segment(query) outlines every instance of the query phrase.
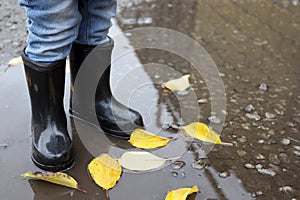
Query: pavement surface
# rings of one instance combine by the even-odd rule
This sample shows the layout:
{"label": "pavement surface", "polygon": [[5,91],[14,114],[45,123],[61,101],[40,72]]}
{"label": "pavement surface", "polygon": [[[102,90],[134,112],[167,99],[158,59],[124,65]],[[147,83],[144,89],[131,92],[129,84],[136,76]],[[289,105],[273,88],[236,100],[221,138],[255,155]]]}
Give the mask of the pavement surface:
{"label": "pavement surface", "polygon": [[[226,109],[220,115],[212,112],[212,106],[214,91],[209,90],[205,77],[200,74],[195,74],[194,67],[184,58],[169,52],[156,49],[141,49],[127,54],[113,64],[112,88],[118,99],[141,112],[145,120],[146,130],[158,130],[167,122],[173,123],[178,122],[178,106],[182,106],[189,110],[194,110],[192,92],[197,96],[197,118],[201,121],[217,127],[222,126],[221,131],[217,129],[224,141],[233,143],[233,147],[214,146],[206,156],[206,144],[194,143],[187,149],[177,163],[172,163],[157,171],[142,173],[132,173],[125,170],[120,181],[109,193],[110,199],[114,200],[123,199],[162,199],[170,189],[198,185],[201,192],[190,196],[189,199],[250,199],[295,200],[300,199],[300,136],[299,132],[300,120],[300,33],[300,6],[297,0],[268,0],[264,1],[254,0],[239,1],[191,0],[186,2],[174,0],[157,1],[153,0],[120,0],[118,15],[110,33],[116,40],[115,53],[119,50],[132,50],[145,40],[145,36],[127,32],[136,28],[162,27],[183,33],[203,46],[216,64],[224,85],[226,97]],[[39,171],[30,160],[30,108],[23,69],[21,65],[7,69],[7,61],[19,55],[26,42],[25,15],[15,1],[9,0],[0,3],[0,59],[0,143],[0,165],[2,170],[0,194],[2,199],[105,199],[105,192],[93,183],[87,172],[87,165],[91,159],[100,153],[109,152],[116,156],[130,147],[123,141],[108,137],[107,143],[104,142],[102,131],[88,124],[74,120],[68,121],[73,130],[73,138],[76,157],[76,164],[68,173],[75,177],[83,188],[87,190],[87,194],[44,182],[23,180],[20,175],[28,170]],[[173,78],[190,72],[193,90],[185,94],[179,94],[169,101],[162,100],[157,83]],[[155,153],[166,155],[180,150],[172,147]],[[160,66],[168,66],[175,70],[166,72]],[[164,134],[168,136],[175,133],[171,130],[166,130]],[[64,100],[68,108],[68,91]],[[153,42],[157,38],[161,38],[165,35],[155,35]],[[192,116],[195,111],[188,111]],[[212,121],[211,116],[217,117]],[[67,82],[66,89],[70,87]]]}

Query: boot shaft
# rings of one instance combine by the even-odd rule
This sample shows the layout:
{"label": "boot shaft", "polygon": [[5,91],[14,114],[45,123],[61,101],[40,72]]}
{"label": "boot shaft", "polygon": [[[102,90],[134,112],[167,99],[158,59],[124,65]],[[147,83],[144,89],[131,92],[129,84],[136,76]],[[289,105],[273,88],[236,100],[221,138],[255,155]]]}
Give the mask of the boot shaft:
{"label": "boot shaft", "polygon": [[[97,46],[93,46],[78,44],[74,43],[70,55],[70,60],[71,82],[71,101],[70,99],[71,111],[73,108],[72,103],[75,103],[76,105],[80,105],[81,108],[76,108],[81,110],[81,113],[88,112],[94,112],[95,108],[94,104],[100,94],[103,93],[107,94],[107,96],[112,96],[109,84],[111,56],[114,43],[111,38],[110,42]],[[83,61],[84,63],[84,69],[81,68]],[[78,80],[78,72],[81,73]],[[76,84],[76,92],[73,91]],[[96,88],[96,90],[92,92],[92,88]],[[75,85],[75,80],[78,81]],[[96,97],[94,98],[88,98],[90,97]]]}
{"label": "boot shaft", "polygon": [[[100,73],[98,72],[103,72],[103,69],[107,69],[109,74],[110,72],[110,66],[111,60],[112,50],[114,46],[114,42],[111,38],[109,42],[102,45],[97,46],[74,43],[73,44],[70,54],[71,78],[71,84],[73,85],[75,81],[78,72],[82,64],[91,52],[93,49],[93,56],[90,57],[96,58],[95,57],[95,56],[99,57],[98,62],[92,63],[94,65],[94,69],[93,71],[98,74]],[[99,70],[96,69],[98,68]]]}
{"label": "boot shaft", "polygon": [[65,121],[65,115],[61,113],[64,111],[63,97],[64,99],[65,77],[65,59],[46,66],[32,61],[27,58],[26,55],[22,54],[23,61],[30,98],[32,114],[32,124],[43,124],[50,123],[53,121]]}

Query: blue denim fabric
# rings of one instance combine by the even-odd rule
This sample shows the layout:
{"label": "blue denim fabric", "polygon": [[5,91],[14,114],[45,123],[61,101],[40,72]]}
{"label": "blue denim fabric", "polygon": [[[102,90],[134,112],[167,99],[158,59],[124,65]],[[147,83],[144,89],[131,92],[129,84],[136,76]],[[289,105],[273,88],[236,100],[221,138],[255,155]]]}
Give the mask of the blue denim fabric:
{"label": "blue denim fabric", "polygon": [[39,63],[51,63],[67,57],[75,40],[78,43],[90,45],[99,45],[109,41],[107,34],[109,29],[111,26],[111,19],[116,13],[116,0],[45,0],[19,0],[19,4],[26,12],[27,17],[26,24],[28,31],[27,45],[25,52],[29,59]]}

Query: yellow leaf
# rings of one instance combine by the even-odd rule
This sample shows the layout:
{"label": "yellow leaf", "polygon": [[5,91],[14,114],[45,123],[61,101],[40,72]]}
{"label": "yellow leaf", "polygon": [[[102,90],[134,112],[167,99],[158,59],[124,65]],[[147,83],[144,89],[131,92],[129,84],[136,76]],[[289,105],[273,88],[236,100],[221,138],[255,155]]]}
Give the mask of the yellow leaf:
{"label": "yellow leaf", "polygon": [[89,164],[88,169],[92,177],[96,184],[103,188],[107,190],[115,186],[116,183],[120,178],[122,171],[122,169],[120,165],[117,160],[111,157],[110,155],[106,154],[102,154],[102,155],[98,157],[93,159]]}
{"label": "yellow leaf", "polygon": [[153,134],[149,132],[145,131],[141,129],[137,129],[132,132],[132,133],[129,140],[127,141],[130,143],[134,146],[139,148],[148,149],[160,147],[167,145],[170,139],[168,138],[161,137]]}
{"label": "yellow leaf", "polygon": [[139,171],[146,171],[156,169],[162,166],[163,166],[166,161],[166,159],[162,158],[148,152],[142,151],[129,151],[122,154],[122,156],[118,160],[119,162],[122,166],[123,167],[130,170]]}
{"label": "yellow leaf", "polygon": [[10,60],[9,60],[8,64],[9,66],[13,66],[18,65],[23,63],[21,56],[14,58]]}
{"label": "yellow leaf", "polygon": [[77,181],[72,177],[65,173],[59,172],[54,173],[50,172],[46,173],[48,174],[43,174],[39,172],[33,173],[30,171],[27,172],[21,175],[25,178],[31,178],[45,181],[50,182],[55,184],[64,186],[76,189],[82,192],[86,193],[86,191],[82,189],[79,188],[78,185]]}
{"label": "yellow leaf", "polygon": [[218,134],[212,130],[205,124],[198,122],[194,122],[190,124],[185,126],[182,126],[183,130],[189,135],[193,137],[202,141],[209,142],[216,144],[220,144],[222,143],[220,138]]}
{"label": "yellow leaf", "polygon": [[165,199],[166,200],[186,200],[187,196],[195,192],[198,192],[199,191],[197,185],[196,185],[191,188],[182,188],[174,190],[171,190],[167,195]]}
{"label": "yellow leaf", "polygon": [[187,89],[190,85],[189,80],[190,75],[185,75],[181,77],[180,78],[168,81],[164,83],[162,83],[163,87],[164,87],[172,91],[183,91]]}

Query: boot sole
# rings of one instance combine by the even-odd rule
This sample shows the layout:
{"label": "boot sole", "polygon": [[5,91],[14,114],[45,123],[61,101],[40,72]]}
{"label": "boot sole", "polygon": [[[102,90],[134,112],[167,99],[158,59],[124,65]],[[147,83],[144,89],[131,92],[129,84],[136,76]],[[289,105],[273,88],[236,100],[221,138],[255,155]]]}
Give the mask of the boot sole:
{"label": "boot sole", "polygon": [[76,112],[75,113],[77,112],[75,111],[70,111],[70,116],[81,121],[91,125],[98,129],[98,130],[102,131],[107,135],[123,139],[128,139],[130,138],[129,134],[128,136],[121,136],[119,131],[118,133],[117,131],[111,129],[103,128],[98,124],[100,123],[92,122],[84,118],[78,116],[72,113]]}
{"label": "boot sole", "polygon": [[39,168],[46,171],[56,172],[61,171],[66,171],[70,169],[74,166],[75,162],[74,161],[74,156],[72,156],[72,159],[68,162],[64,164],[58,165],[46,165],[42,163],[37,161],[32,155],[31,158],[35,165]]}

